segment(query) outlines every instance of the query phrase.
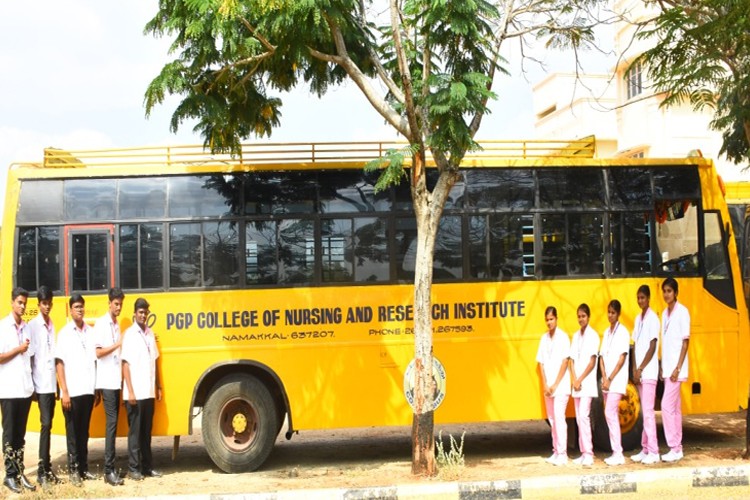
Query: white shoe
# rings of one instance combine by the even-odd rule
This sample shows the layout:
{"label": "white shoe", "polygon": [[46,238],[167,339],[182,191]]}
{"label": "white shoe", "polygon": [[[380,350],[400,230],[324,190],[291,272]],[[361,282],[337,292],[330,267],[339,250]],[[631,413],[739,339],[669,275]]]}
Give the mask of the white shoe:
{"label": "white shoe", "polygon": [[643,458],[641,462],[644,465],[650,465],[658,463],[661,461],[658,453],[656,454],[646,454]]}
{"label": "white shoe", "polygon": [[556,466],[563,466],[567,465],[568,461],[568,459],[567,455],[557,455],[555,461],[551,463]]}
{"label": "white shoe", "polygon": [[682,459],[683,458],[683,454],[681,451],[677,452],[670,450],[668,453],[661,456],[661,460],[665,462],[676,462]]}
{"label": "white shoe", "polygon": [[576,465],[582,465],[583,462],[585,457],[586,456],[582,455],[581,456],[577,458],[572,460],[572,463]]}
{"label": "white shoe", "polygon": [[554,452],[550,457],[546,458],[545,461],[546,462],[550,464],[554,464],[557,458],[557,456]]}
{"label": "white shoe", "polygon": [[631,460],[637,463],[642,462],[646,456],[647,454],[642,451],[632,456],[631,455]]}
{"label": "white shoe", "polygon": [[588,467],[593,466],[594,462],[594,459],[592,455],[586,455],[581,462],[581,466]]}
{"label": "white shoe", "polygon": [[609,457],[604,459],[604,461],[607,465],[612,466],[616,466],[623,465],[625,464],[625,460],[623,455],[621,454],[617,455],[613,455]]}

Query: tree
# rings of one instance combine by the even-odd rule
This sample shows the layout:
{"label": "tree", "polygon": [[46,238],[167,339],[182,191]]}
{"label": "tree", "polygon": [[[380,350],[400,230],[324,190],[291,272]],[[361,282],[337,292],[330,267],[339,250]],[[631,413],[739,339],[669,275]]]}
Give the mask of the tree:
{"label": "tree", "polygon": [[[430,311],[434,245],[439,222],[448,193],[458,177],[458,168],[465,154],[478,148],[474,138],[489,110],[488,102],[497,97],[491,90],[497,74],[506,72],[500,53],[505,41],[518,40],[522,49],[535,38],[543,38],[548,48],[582,48],[593,41],[594,12],[599,0],[329,0],[160,0],[158,14],[146,25],[146,32],[158,36],[173,36],[172,52],[175,56],[147,88],[145,102],[147,113],[172,93],[183,97],[173,114],[170,128],[176,130],[185,120],[194,119],[208,149],[238,153],[240,141],[252,135],[269,135],[280,122],[282,100],[271,92],[284,93],[301,84],[319,95],[347,80],[354,82],[368,102],[409,144],[402,150],[392,151],[370,167],[382,168],[378,184],[380,188],[408,179],[418,228],[414,296],[414,318],[416,375],[412,473],[435,474],[432,398],[432,328]],[[428,156],[435,162],[439,176],[434,188],[428,190],[425,173]]]}
{"label": "tree", "polygon": [[720,152],[736,163],[750,161],[750,3],[745,0],[646,0],[658,8],[658,15],[640,25],[638,37],[655,41],[655,45],[641,54],[634,62],[643,64],[654,90],[666,94],[661,106],[671,106],[688,100],[696,110],[709,107],[716,111],[710,126],[723,134],[723,144]]}

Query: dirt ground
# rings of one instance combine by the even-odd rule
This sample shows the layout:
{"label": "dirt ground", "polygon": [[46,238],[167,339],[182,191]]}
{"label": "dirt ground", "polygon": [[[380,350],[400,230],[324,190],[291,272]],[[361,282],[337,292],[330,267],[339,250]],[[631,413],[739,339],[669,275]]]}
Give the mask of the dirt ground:
{"label": "dirt ground", "polygon": [[[549,428],[543,421],[442,426],[436,426],[436,432],[441,430],[445,442],[450,434],[458,440],[464,432],[465,467],[442,470],[437,478],[412,477],[410,470],[410,429],[405,427],[303,432],[288,441],[281,435],[271,456],[263,468],[258,472],[232,475],[221,473],[212,463],[203,447],[200,435],[182,437],[176,459],[172,461],[173,441],[171,437],[155,438],[153,444],[155,466],[165,477],[138,482],[126,480],[122,487],[110,487],[101,480],[86,482],[82,489],[66,484],[45,491],[13,496],[19,498],[101,497],[123,496],[130,497],[163,495],[251,493],[287,490],[383,486],[434,481],[480,481],[522,479],[527,477],[611,471],[602,461],[606,454],[597,453],[595,467],[586,469],[576,466],[556,467],[546,464],[543,459],[550,454]],[[741,458],[745,443],[745,412],[686,417],[684,427],[685,458],[676,466],[687,467],[746,464]],[[38,439],[37,433],[28,433],[26,453],[27,476],[35,483]],[[65,436],[54,436],[52,444],[53,466],[63,478],[65,462]],[[90,470],[101,475],[104,439],[91,439],[90,444]],[[117,440],[118,466],[127,470],[126,438]],[[617,471],[635,470],[646,466],[629,463]],[[676,467],[668,464],[657,464],[653,468]]]}

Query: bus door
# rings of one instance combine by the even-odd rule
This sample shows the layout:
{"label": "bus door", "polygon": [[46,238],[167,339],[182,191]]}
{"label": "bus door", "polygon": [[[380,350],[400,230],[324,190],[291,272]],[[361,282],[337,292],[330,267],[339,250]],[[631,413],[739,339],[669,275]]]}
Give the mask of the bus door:
{"label": "bus door", "polygon": [[69,296],[73,291],[84,292],[105,291],[114,285],[114,225],[72,225],[64,227],[64,251],[66,260],[64,277],[65,293]]}

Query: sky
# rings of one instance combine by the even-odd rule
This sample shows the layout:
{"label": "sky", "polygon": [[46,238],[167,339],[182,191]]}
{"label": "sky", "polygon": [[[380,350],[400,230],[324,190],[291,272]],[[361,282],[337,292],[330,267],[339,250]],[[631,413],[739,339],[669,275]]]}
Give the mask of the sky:
{"label": "sky", "polygon": [[[143,28],[158,10],[158,0],[16,0],[5,1],[0,9],[0,177],[0,200],[4,200],[7,166],[14,162],[41,161],[44,148],[89,149],[160,145],[201,144],[202,140],[187,126],[174,135],[169,130],[170,115],[178,100],[173,98],[156,108],[149,118],[145,117],[143,98],[147,86],[169,59],[168,49],[170,41],[143,34]],[[319,98],[303,89],[283,96],[281,126],[275,130],[270,140],[276,142],[396,140],[396,135],[371,108],[355,86],[349,85]],[[486,117],[478,135],[479,139],[530,139],[533,135],[531,86],[544,76],[544,71],[532,69],[530,76],[521,74],[517,63],[510,54],[511,77],[500,77],[494,89],[500,98],[492,104],[493,113]],[[558,53],[552,60],[560,62]]]}

